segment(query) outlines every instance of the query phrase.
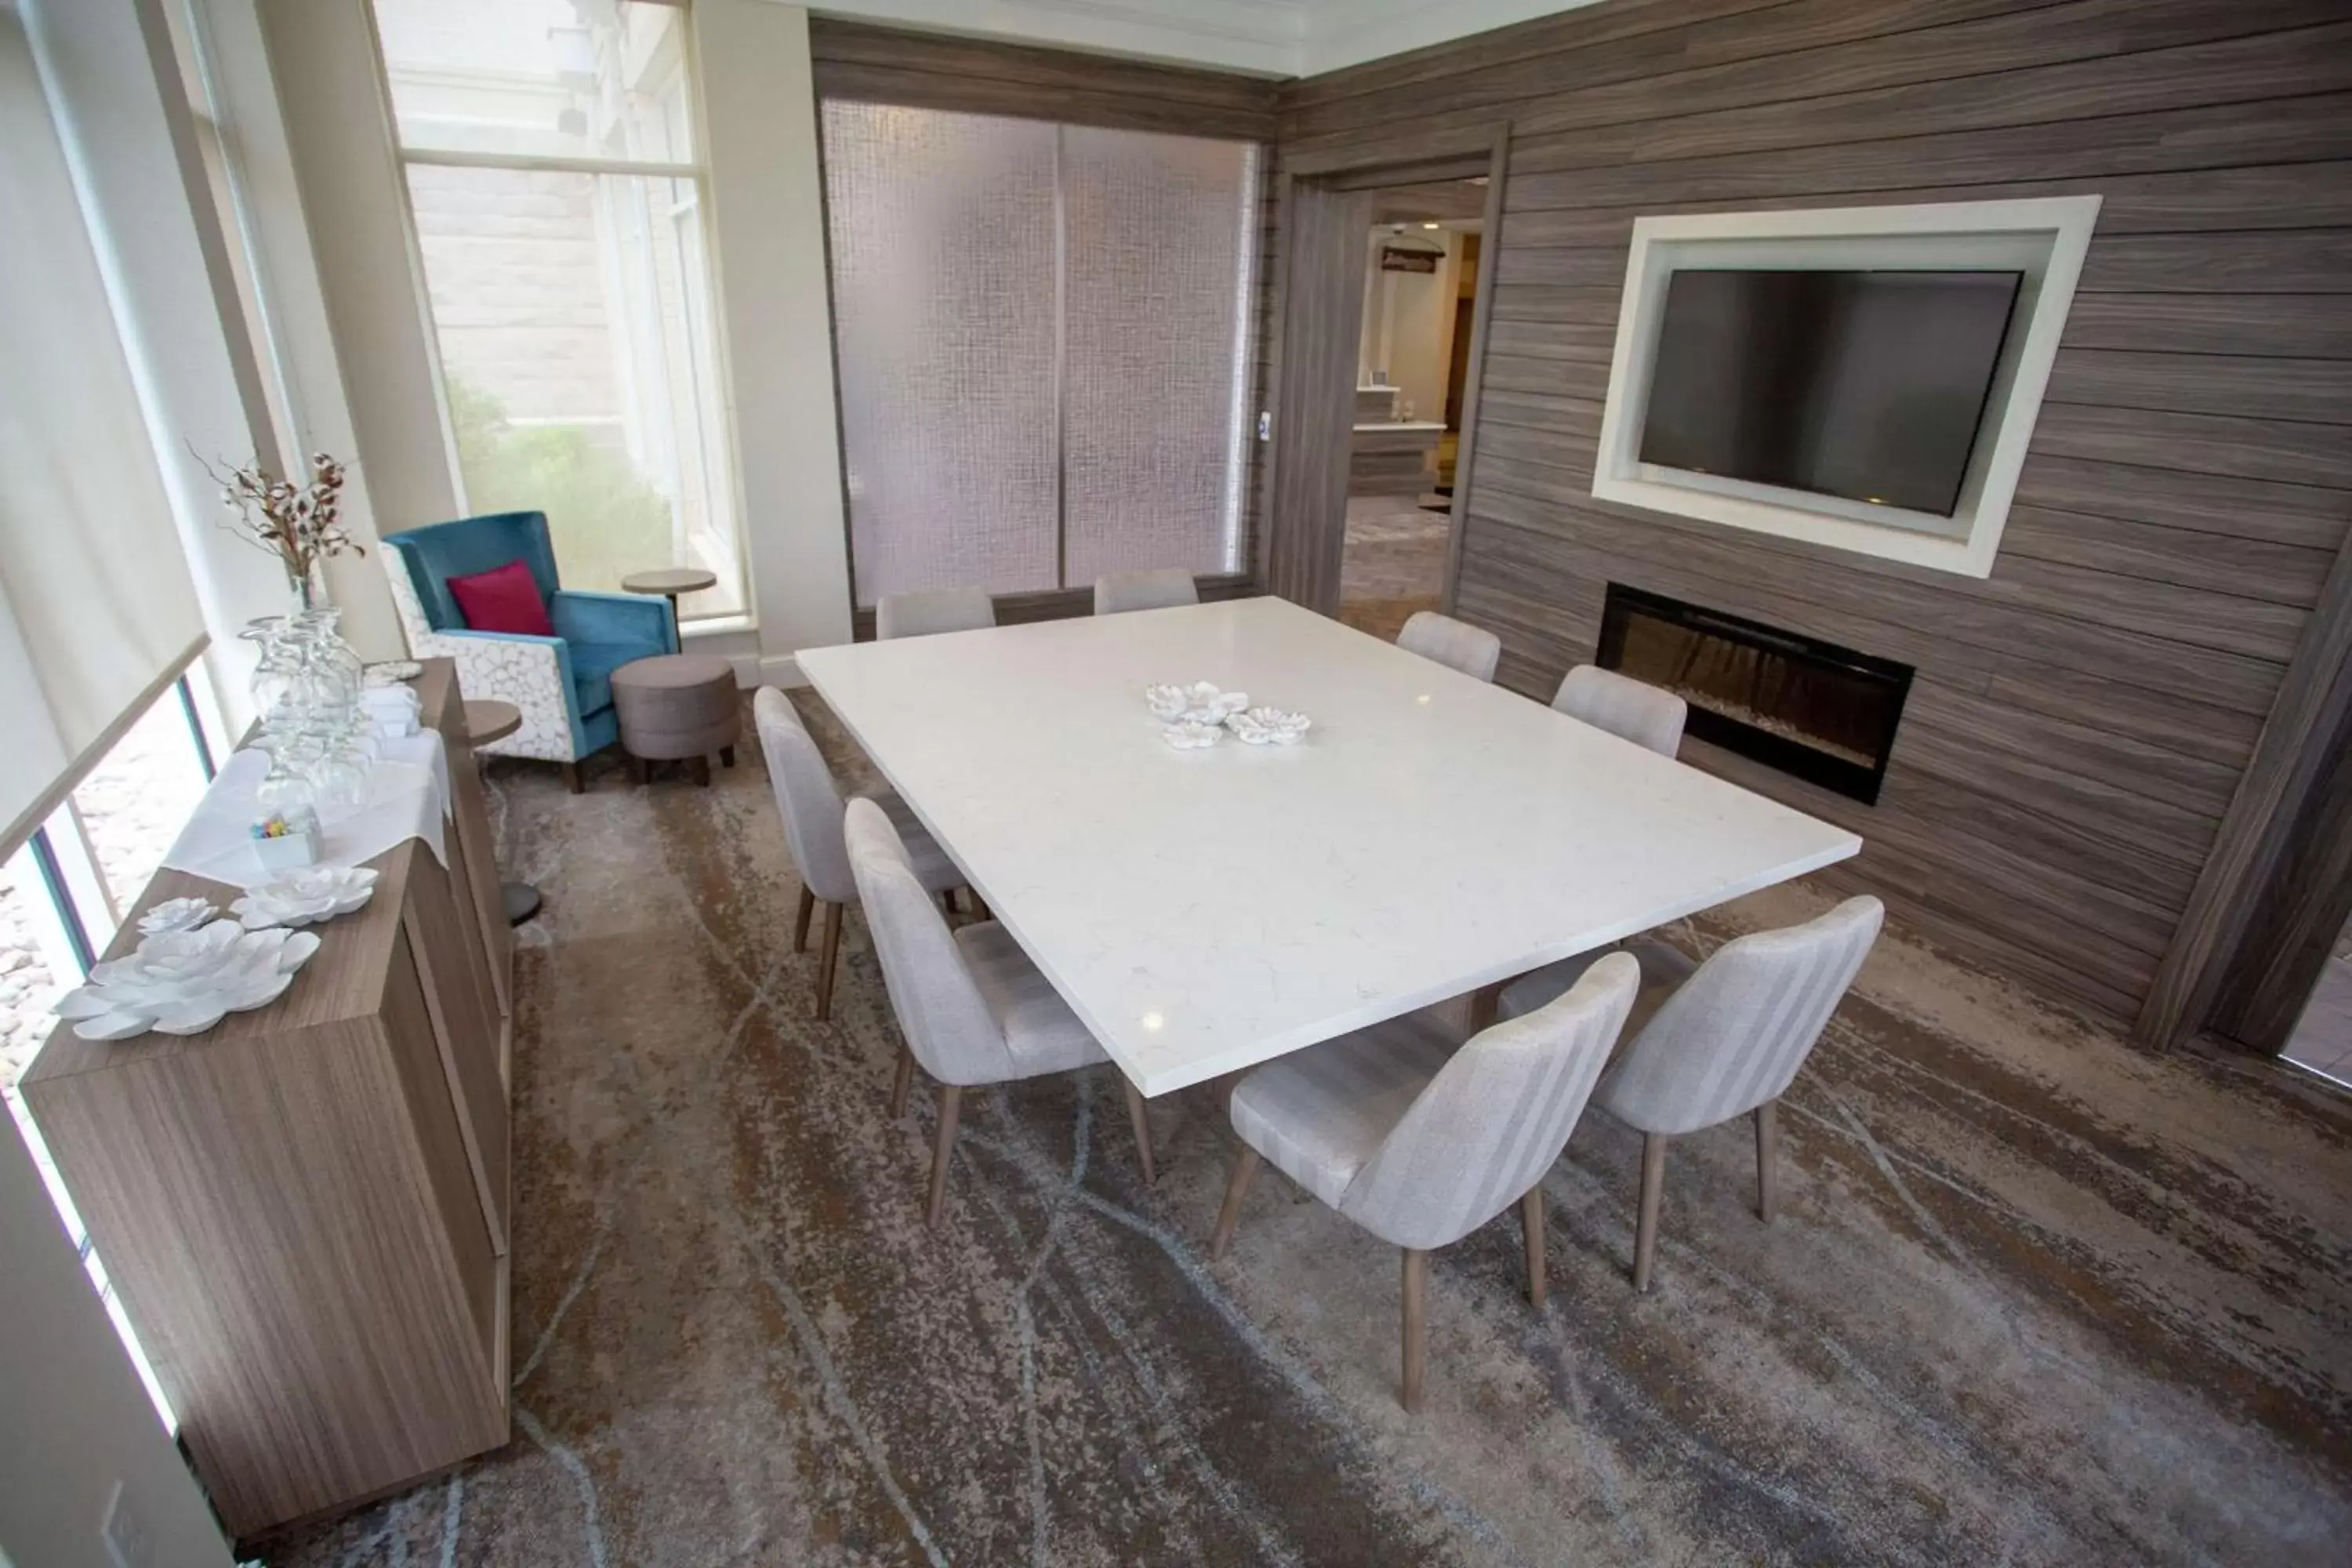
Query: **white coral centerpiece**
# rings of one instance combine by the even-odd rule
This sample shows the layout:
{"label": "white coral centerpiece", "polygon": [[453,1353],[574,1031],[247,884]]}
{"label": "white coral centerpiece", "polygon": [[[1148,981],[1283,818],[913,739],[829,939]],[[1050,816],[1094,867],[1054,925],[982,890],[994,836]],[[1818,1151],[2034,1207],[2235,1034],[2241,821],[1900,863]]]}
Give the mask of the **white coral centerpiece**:
{"label": "white coral centerpiece", "polygon": [[1163,740],[1172,748],[1180,750],[1202,749],[1216,745],[1223,740],[1224,729],[1219,724],[1185,719],[1165,726],[1161,731]]}
{"label": "white coral centerpiece", "polygon": [[1184,721],[1210,725],[1222,724],[1226,718],[1249,707],[1247,693],[1223,691],[1213,683],[1202,680],[1185,685],[1173,684],[1155,685],[1146,689],[1145,699],[1149,710],[1165,724]]}
{"label": "white coral centerpiece", "polygon": [[1229,715],[1224,721],[1237,738],[1249,744],[1292,745],[1301,741],[1311,727],[1312,720],[1303,712],[1288,711],[1268,707],[1259,707]]}
{"label": "white coral centerpiece", "polygon": [[319,937],[279,928],[250,932],[225,919],[193,930],[168,931],[145,937],[129,956],[93,966],[86,984],[68,993],[54,1007],[58,1015],[74,1022],[76,1034],[89,1040],[117,1040],[153,1030],[173,1035],[193,1035],[212,1027],[227,1013],[261,1007],[284,994],[297,970],[318,950]]}
{"label": "white coral centerpiece", "polygon": [[231,906],[247,931],[278,926],[297,927],[353,912],[370,901],[380,872],[373,868],[315,865],[297,869],[276,880],[253,889]]}
{"label": "white coral centerpiece", "polygon": [[142,935],[153,935],[164,932],[192,929],[208,922],[217,913],[216,905],[200,897],[183,897],[158,903],[139,918],[137,924]]}

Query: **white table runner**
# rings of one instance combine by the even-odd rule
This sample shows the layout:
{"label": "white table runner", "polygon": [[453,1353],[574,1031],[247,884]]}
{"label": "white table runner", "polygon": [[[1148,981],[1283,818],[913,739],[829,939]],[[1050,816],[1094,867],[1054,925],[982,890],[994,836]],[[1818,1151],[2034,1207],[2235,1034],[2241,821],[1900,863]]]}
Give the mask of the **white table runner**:
{"label": "white table runner", "polygon": [[[412,837],[423,840],[445,868],[447,863],[445,834],[453,802],[446,745],[438,731],[427,729],[407,737],[377,741],[379,759],[369,770],[366,799],[357,806],[320,810],[324,863],[353,867]],[[268,769],[268,756],[257,749],[236,752],[221,770],[163,862],[170,868],[243,889],[275,880],[282,872],[263,868],[254,851],[250,827],[262,815],[256,794]]]}

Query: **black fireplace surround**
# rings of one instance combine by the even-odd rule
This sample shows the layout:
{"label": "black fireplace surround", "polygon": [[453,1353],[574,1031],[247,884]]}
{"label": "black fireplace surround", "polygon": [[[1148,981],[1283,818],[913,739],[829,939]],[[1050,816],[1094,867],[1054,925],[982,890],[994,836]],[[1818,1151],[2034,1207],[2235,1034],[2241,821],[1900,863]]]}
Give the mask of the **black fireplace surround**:
{"label": "black fireplace surround", "polygon": [[1681,695],[1689,705],[1686,733],[1866,804],[1877,801],[1914,668],[1614,582],[1608,585],[1596,663]]}

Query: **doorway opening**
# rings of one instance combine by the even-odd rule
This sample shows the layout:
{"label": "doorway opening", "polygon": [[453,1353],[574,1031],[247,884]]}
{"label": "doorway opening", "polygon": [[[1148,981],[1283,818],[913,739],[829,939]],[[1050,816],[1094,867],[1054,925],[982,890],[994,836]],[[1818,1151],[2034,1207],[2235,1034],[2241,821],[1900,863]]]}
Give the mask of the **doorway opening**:
{"label": "doorway opening", "polygon": [[1499,220],[1507,155],[1507,128],[1493,125],[1427,137],[1406,163],[1390,143],[1286,156],[1280,180],[1282,269],[1277,291],[1271,460],[1267,463],[1257,577],[1262,587],[1387,639],[1420,609],[1450,609],[1474,464],[1478,396],[1496,258],[1489,237]]}
{"label": "doorway opening", "polygon": [[1377,192],[1368,239],[1338,618],[1371,635],[1391,641],[1412,613],[1443,607],[1476,295],[1487,181],[1475,177]]}
{"label": "doorway opening", "polygon": [[2281,1053],[2284,1060],[2352,1089],[2352,922],[2340,929]]}

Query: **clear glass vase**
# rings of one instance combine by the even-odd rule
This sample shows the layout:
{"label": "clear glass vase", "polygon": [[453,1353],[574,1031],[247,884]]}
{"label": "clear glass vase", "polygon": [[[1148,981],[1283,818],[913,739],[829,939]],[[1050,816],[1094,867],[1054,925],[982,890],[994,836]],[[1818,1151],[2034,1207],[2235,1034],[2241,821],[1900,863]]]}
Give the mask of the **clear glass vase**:
{"label": "clear glass vase", "polygon": [[315,560],[304,570],[298,572],[289,568],[289,576],[292,595],[294,612],[298,614],[332,607],[326,587],[322,563]]}

